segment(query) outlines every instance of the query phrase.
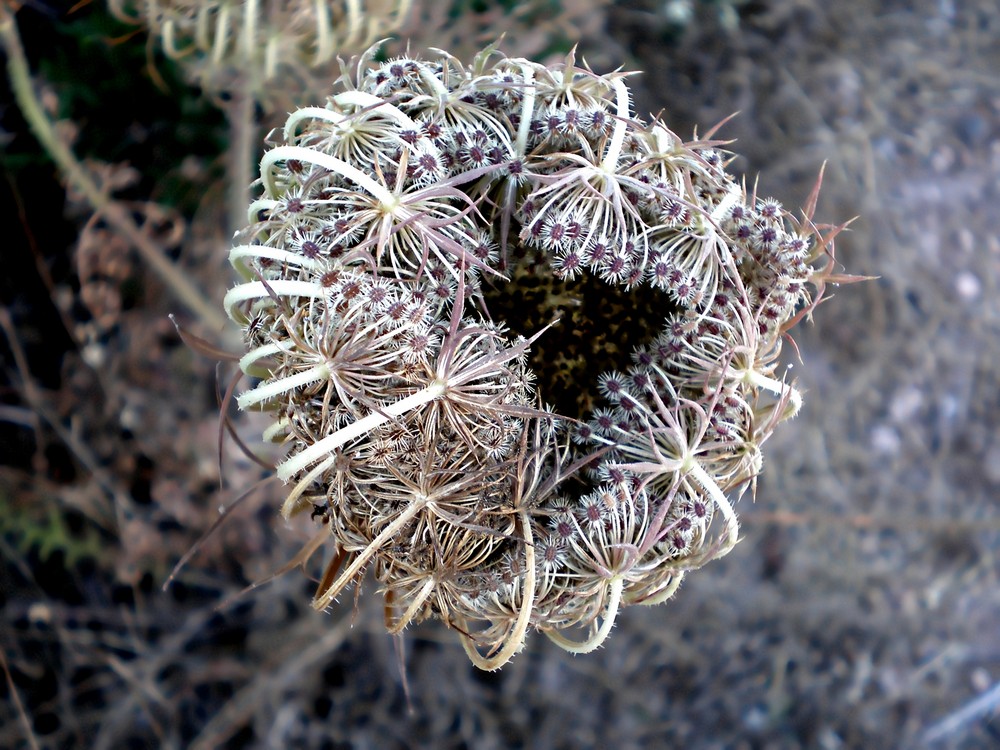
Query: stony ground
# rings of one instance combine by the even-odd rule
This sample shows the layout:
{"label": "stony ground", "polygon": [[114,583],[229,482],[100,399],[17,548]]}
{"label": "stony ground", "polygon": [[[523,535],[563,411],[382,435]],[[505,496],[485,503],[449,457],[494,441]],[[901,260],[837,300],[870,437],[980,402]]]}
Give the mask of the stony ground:
{"label": "stony ground", "polygon": [[[215,365],[179,342],[166,314],[178,307],[104,222],[90,222],[74,195],[63,209],[59,184],[6,160],[12,235],[2,255],[23,260],[4,280],[0,580],[0,643],[17,695],[0,685],[0,746],[9,747],[593,748],[990,748],[1000,746],[1000,367],[1000,235],[995,224],[1000,188],[1000,15],[996,3],[780,0],[702,6],[679,35],[658,2],[621,2],[588,12],[557,30],[582,37],[581,48],[592,67],[639,69],[637,111],[661,110],[682,136],[740,112],[722,131],[743,157],[733,165],[789,207],[804,197],[825,161],[821,218],[859,217],[838,243],[838,258],[848,271],[880,278],[840,289],[796,335],[801,357],[793,369],[807,395],[802,414],[770,440],[756,501],[741,501],[745,538],[729,556],[692,575],[669,605],[625,612],[603,650],[572,658],[539,638],[498,674],[474,671],[453,639],[432,624],[409,631],[402,645],[384,635],[378,598],[367,595],[320,616],[309,609],[311,583],[296,571],[238,598],[239,590],[282,567],[307,531],[278,522],[275,487],[266,484],[236,508],[166,593],[160,590],[170,568],[235,497],[266,474],[225,442],[225,486],[219,490]],[[193,155],[186,163],[191,193],[173,209],[153,208],[158,188],[136,178],[133,211],[210,295],[228,284],[219,163]],[[11,155],[25,148],[6,111]],[[238,430],[253,442],[262,426],[245,420]],[[51,205],[71,229],[46,226]],[[34,29],[53,21],[35,9]],[[516,24],[506,48],[519,51]]]}

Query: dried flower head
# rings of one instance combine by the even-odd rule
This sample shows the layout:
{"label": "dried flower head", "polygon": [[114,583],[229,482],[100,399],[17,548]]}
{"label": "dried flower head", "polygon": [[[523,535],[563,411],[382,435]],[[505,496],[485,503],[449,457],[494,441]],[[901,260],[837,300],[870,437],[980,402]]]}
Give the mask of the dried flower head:
{"label": "dried flower head", "polygon": [[834,229],[813,225],[814,194],[798,222],[773,200],[758,200],[724,169],[730,158],[711,137],[685,143],[658,121],[644,122],[632,113],[625,74],[598,75],[569,57],[548,67],[486,50],[467,67],[445,53],[377,62],[367,53],[344,75],[326,105],[290,114],[280,142],[261,161],[262,195],[249,207],[250,224],[230,256],[242,279],[225,297],[226,310],[245,330],[244,371],[261,381],[239,397],[240,407],[270,410],[276,421],[266,436],[288,447],[277,474],[291,486],[282,509],[285,517],[317,507],[335,551],[314,602],[322,610],[370,571],[385,593],[390,632],[431,617],[454,629],[475,665],[497,669],[521,648],[529,630],[540,630],[568,651],[589,652],[606,640],[622,605],[662,603],[675,592],[685,573],[731,550],[740,532],[734,502],[761,471],[760,447],[774,428],[799,410],[801,396],[777,371],[783,336],[816,305],[831,271]]}

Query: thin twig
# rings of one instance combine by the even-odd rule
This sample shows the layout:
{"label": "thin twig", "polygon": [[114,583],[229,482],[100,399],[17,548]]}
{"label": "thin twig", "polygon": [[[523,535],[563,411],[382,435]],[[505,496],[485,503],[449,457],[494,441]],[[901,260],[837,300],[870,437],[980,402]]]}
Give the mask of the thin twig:
{"label": "thin twig", "polygon": [[927,744],[931,744],[946,740],[956,742],[960,739],[957,734],[964,731],[968,725],[989,714],[1000,710],[1000,681],[993,687],[966,704],[929,727],[923,734],[923,741]]}
{"label": "thin twig", "polygon": [[39,746],[33,731],[32,723],[29,719],[20,698],[20,695],[11,675],[4,650],[0,648],[0,664],[4,672],[8,688],[9,694],[12,698],[20,720],[24,729],[25,735],[32,750],[39,750]]}
{"label": "thin twig", "polygon": [[228,155],[229,207],[229,233],[238,231],[247,225],[247,210],[250,200],[247,190],[253,179],[253,168],[257,158],[258,128],[255,111],[256,104],[248,73],[240,76],[232,92],[232,99],[225,108],[230,134],[230,146]]}

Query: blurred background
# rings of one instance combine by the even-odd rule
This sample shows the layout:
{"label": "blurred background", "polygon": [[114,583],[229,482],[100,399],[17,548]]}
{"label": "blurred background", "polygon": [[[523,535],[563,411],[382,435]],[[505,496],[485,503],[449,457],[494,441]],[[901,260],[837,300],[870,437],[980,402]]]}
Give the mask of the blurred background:
{"label": "blurred background", "polygon": [[[262,3],[256,37],[245,32],[239,3],[85,0],[74,5],[36,1],[0,8],[6,69],[30,69],[35,113],[15,102],[16,73],[0,85],[2,260],[0,330],[0,746],[12,748],[824,748],[1000,748],[1000,229],[1000,7],[992,0],[849,0],[832,4],[813,0],[436,0],[306,3]],[[283,568],[310,533],[308,521],[286,525],[277,514],[282,490],[227,437],[220,474],[218,404],[233,371],[182,343],[170,318],[229,352],[241,346],[221,317],[221,297],[232,279],[226,256],[265,137],[293,107],[322,103],[345,58],[390,35],[389,53],[435,45],[465,60],[502,35],[506,54],[556,61],[574,45],[594,70],[643,70],[631,80],[638,115],[658,112],[682,138],[738,112],[720,131],[740,156],[731,167],[789,208],[801,204],[826,163],[818,219],[836,223],[858,216],[836,244],[844,271],[879,278],[836,290],[784,351],[806,396],[802,413],[770,439],[756,497],[740,501],[744,539],[729,556],[689,576],[664,607],[627,609],[601,651],[573,658],[537,636],[500,673],[479,673],[440,623],[412,628],[401,642],[386,636],[374,586],[321,615],[309,607],[314,583],[298,570],[241,594]],[[164,591],[172,567],[245,491],[253,488]],[[264,423],[242,415],[236,430],[255,449]],[[214,37],[227,11],[230,35]]]}

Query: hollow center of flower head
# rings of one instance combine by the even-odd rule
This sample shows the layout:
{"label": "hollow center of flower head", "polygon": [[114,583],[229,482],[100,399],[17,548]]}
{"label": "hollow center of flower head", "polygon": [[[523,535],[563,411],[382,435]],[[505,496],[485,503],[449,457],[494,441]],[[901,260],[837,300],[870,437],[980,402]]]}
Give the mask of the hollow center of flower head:
{"label": "hollow center of flower head", "polygon": [[650,342],[662,328],[665,318],[680,309],[662,292],[644,284],[630,290],[610,284],[588,272],[570,280],[557,276],[544,253],[529,249],[513,259],[507,272],[510,282],[487,285],[484,289],[487,307],[494,319],[503,320],[517,333],[530,336],[557,318],[558,323],[542,335],[532,346],[529,361],[537,378],[536,386],[543,403],[552,405],[557,413],[569,417],[586,420],[599,401],[596,385],[601,374],[610,370],[626,371],[632,363],[632,353],[638,347]]}

